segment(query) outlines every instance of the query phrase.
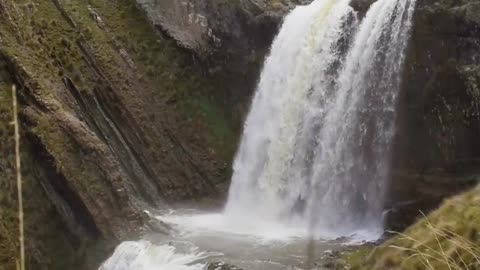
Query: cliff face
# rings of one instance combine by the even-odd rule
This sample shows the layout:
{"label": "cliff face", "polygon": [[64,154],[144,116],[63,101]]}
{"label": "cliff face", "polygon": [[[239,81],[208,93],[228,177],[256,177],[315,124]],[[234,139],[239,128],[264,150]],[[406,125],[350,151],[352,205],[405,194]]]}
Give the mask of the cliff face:
{"label": "cliff face", "polygon": [[455,172],[478,164],[480,153],[480,146],[474,138],[478,137],[480,131],[478,106],[480,94],[479,90],[480,44],[480,1],[421,1],[418,5],[411,44],[406,61],[406,70],[400,107],[402,116],[399,129],[405,139],[400,141],[403,152],[401,165],[407,167],[416,167],[428,170],[430,168],[441,168],[446,171]]}
{"label": "cliff face", "polygon": [[398,133],[396,139],[396,153],[393,163],[395,167],[391,189],[390,206],[394,209],[400,210],[400,215],[407,225],[411,222],[410,218],[418,216],[419,210],[427,211],[437,206],[443,198],[459,192],[479,182],[480,163],[480,145],[478,139],[480,133],[480,1],[437,1],[418,1],[410,46],[406,56],[405,71],[399,105]]}
{"label": "cliff face", "polygon": [[217,103],[221,105],[224,112],[231,122],[234,123],[235,133],[240,134],[243,122],[243,118],[247,112],[250,99],[256,84],[264,58],[268,51],[284,15],[297,4],[311,2],[311,0],[280,0],[276,1],[266,0],[209,0],[205,1],[191,0],[180,1],[174,0],[135,0],[145,11],[149,19],[159,31],[175,40],[179,46],[193,52],[204,68],[205,75],[213,79],[209,80],[218,91],[214,94]]}
{"label": "cliff face", "polygon": [[[11,140],[10,88],[12,84],[18,85],[21,104],[23,162],[25,178],[27,222],[27,253],[31,269],[71,269],[92,268],[119,241],[137,235],[145,220],[139,208],[163,206],[182,200],[192,200],[217,194],[219,185],[227,180],[236,139],[213,97],[214,89],[190,52],[181,49],[169,38],[157,34],[133,1],[126,0],[114,1],[93,0],[83,1],[42,0],[38,1],[0,1],[0,104],[2,155],[0,162],[0,215],[1,267],[13,270],[16,242],[16,204],[13,169],[13,144]],[[85,257],[90,254],[97,254],[84,265]]]}
{"label": "cliff face", "polygon": [[[392,159],[393,169],[390,182],[388,200],[386,204],[387,214],[387,228],[401,230],[416,220],[419,216],[421,211],[425,213],[435,209],[445,198],[461,192],[479,183],[480,157],[480,146],[477,139],[480,134],[480,76],[479,72],[480,64],[480,2],[476,0],[453,1],[443,0],[416,1],[417,3],[409,47],[405,55],[404,71],[398,105],[397,132],[394,141],[394,155]],[[358,13],[362,17],[375,0],[352,0],[351,5]]]}

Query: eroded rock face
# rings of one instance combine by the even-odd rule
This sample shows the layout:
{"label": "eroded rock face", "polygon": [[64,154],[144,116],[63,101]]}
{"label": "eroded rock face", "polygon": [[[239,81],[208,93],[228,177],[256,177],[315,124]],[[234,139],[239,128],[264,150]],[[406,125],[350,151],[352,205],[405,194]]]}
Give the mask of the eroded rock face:
{"label": "eroded rock face", "polygon": [[363,17],[366,13],[372,4],[378,0],[352,0],[350,3],[350,5],[353,9],[359,13],[360,17]]}
{"label": "eroded rock face", "polygon": [[196,200],[202,197],[217,196],[217,186],[228,180],[228,161],[235,143],[233,133],[210,96],[213,89],[189,53],[181,49],[169,38],[159,38],[135,3],[129,0],[115,1],[106,5],[104,0],[80,1],[32,1],[28,3],[7,0],[0,3],[0,126],[2,156],[0,160],[0,243],[0,265],[15,269],[16,241],[16,204],[15,189],[10,183],[14,177],[11,134],[10,90],[12,84],[18,85],[21,108],[23,157],[25,165],[25,189],[31,196],[26,195],[28,264],[30,269],[93,269],[119,241],[128,239],[140,234],[146,219],[141,210],[150,207],[163,207],[184,200]]}
{"label": "eroded rock face", "polygon": [[446,197],[472,186],[480,180],[480,145],[479,140],[480,132],[480,1],[453,1],[418,1],[411,41],[406,57],[405,71],[399,106],[398,132],[396,140],[393,178],[389,205],[393,209],[400,209],[404,225],[412,221],[408,218],[419,216],[419,210],[426,212],[435,207]]}
{"label": "eroded rock face", "polygon": [[159,1],[155,0],[137,0],[138,4],[143,8],[153,24],[157,26],[177,41],[179,45],[194,51],[201,57],[210,56],[221,49],[231,51],[238,49],[245,51],[251,50],[262,46],[269,45],[270,41],[275,33],[275,28],[287,11],[292,8],[295,4],[311,2],[312,1],[290,1],[240,0],[236,1],[216,0],[199,1],[195,0],[184,0],[180,1],[170,0]]}
{"label": "eroded rock face", "polygon": [[312,0],[280,0],[276,1],[260,0],[181,0],[137,0],[138,5],[146,12],[149,19],[160,31],[176,40],[179,45],[193,52],[200,61],[205,73],[219,91],[215,93],[216,100],[223,106],[224,112],[230,120],[234,123],[236,132],[239,133],[243,123],[243,118],[247,112],[251,96],[254,92],[263,62],[284,15],[297,4],[307,4]]}

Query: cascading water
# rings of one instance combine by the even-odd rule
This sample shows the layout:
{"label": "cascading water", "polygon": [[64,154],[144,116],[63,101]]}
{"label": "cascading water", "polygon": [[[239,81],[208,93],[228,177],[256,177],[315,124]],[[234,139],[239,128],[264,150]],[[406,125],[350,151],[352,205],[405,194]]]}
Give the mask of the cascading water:
{"label": "cascading water", "polygon": [[[317,0],[308,6],[298,7],[287,17],[266,61],[245,127],[241,145],[234,164],[234,173],[228,201],[225,211],[227,216],[269,220],[310,229],[322,236],[344,236],[364,232],[381,233],[383,202],[389,171],[390,146],[394,131],[396,97],[398,92],[404,54],[409,34],[416,0],[378,0],[372,6],[359,26],[348,0]],[[354,39],[348,43],[352,30]]]}
{"label": "cascading water", "polygon": [[[383,231],[382,220],[383,202],[389,171],[390,153],[396,115],[395,107],[400,81],[403,60],[416,0],[377,0],[360,23],[349,4],[350,0],[316,0],[307,6],[299,6],[287,16],[267,58],[245,127],[243,137],[234,165],[234,172],[227,205],[223,213],[198,215],[184,209],[183,215],[174,210],[157,218],[173,227],[171,234],[152,237],[153,241],[127,242],[120,245],[113,256],[102,265],[99,270],[206,269],[208,261],[223,260],[247,269],[303,269],[306,260],[311,233],[317,236],[315,252],[333,249],[339,244],[324,238],[354,235],[359,240],[377,239]],[[283,243],[263,241],[288,239],[288,244]],[[319,258],[322,254],[311,254]]]}

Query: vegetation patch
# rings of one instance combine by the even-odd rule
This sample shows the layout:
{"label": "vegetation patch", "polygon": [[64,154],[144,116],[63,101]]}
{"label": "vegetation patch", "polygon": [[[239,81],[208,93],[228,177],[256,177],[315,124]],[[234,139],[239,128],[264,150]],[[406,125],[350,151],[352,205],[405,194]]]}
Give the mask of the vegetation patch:
{"label": "vegetation patch", "polygon": [[448,200],[437,210],[430,215],[422,219],[403,233],[398,233],[395,237],[376,249],[370,256],[361,256],[360,262],[358,259],[352,260],[350,269],[366,270],[387,269],[409,270],[414,269],[447,270],[480,269],[480,192],[478,188],[467,193]]}

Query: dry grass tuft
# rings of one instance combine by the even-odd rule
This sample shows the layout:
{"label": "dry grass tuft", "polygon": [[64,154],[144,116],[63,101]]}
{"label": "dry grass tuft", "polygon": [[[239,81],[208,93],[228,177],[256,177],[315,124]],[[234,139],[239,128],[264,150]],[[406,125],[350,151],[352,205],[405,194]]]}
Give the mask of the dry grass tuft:
{"label": "dry grass tuft", "polygon": [[18,107],[17,98],[16,85],[12,86],[13,123],[15,131],[14,135],[15,137],[16,176],[17,181],[18,201],[19,232],[20,257],[17,263],[17,269],[21,270],[25,270],[25,255],[24,232],[24,214],[22,184],[21,164],[20,153],[20,137],[18,117]]}
{"label": "dry grass tuft", "polygon": [[417,222],[403,233],[399,233],[389,241],[374,250],[371,255],[359,261],[351,263],[351,269],[364,270],[382,270],[386,269],[393,270],[419,270],[423,269],[434,270],[480,270],[480,187],[471,191],[448,200],[437,210]]}
{"label": "dry grass tuft", "polygon": [[[389,245],[389,247],[412,254],[407,259],[415,258],[421,262],[424,265],[425,269],[434,270],[439,268],[453,270],[462,270],[477,269],[480,265],[480,248],[478,244],[448,229],[440,228],[429,221],[429,218],[425,216],[426,227],[435,239],[437,246],[432,247],[423,242],[405,234],[397,233],[401,240],[406,240],[414,243],[413,247],[408,248],[395,245]],[[449,248],[447,251],[445,246]]]}

